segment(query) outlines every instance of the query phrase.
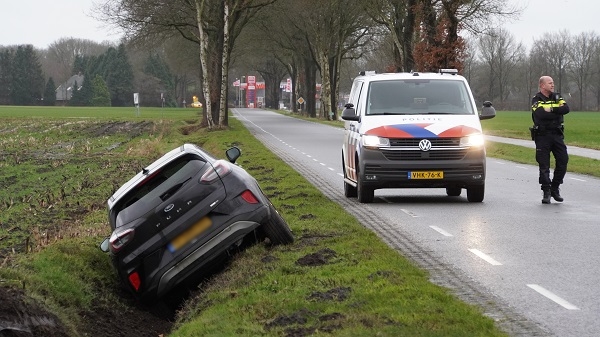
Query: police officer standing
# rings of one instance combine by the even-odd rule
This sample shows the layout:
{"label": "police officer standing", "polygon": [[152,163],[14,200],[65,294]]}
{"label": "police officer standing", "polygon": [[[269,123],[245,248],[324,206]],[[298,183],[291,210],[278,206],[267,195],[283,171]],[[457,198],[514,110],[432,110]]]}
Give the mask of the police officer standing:
{"label": "police officer standing", "polygon": [[[539,166],[539,180],[543,194],[542,203],[547,204],[551,202],[551,197],[560,203],[564,200],[560,194],[559,187],[562,183],[567,169],[568,157],[567,148],[564,142],[564,117],[570,110],[565,101],[559,93],[554,92],[554,84],[553,79],[549,76],[542,76],[539,80],[539,87],[540,91],[532,98],[532,117],[534,124],[533,130],[536,147],[536,160]],[[550,152],[554,157],[556,166],[555,167],[553,177],[550,179]]]}

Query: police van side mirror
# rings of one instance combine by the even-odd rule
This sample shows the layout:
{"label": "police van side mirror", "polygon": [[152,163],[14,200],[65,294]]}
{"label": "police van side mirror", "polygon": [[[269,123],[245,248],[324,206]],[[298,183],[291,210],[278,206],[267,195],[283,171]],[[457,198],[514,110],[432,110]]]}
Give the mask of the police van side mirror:
{"label": "police van side mirror", "polygon": [[488,101],[484,101],[483,104],[481,114],[479,115],[479,119],[482,120],[494,118],[496,115],[496,111],[492,104],[492,102]]}
{"label": "police van side mirror", "polygon": [[358,121],[360,120],[360,116],[356,115],[356,112],[352,103],[345,104],[345,108],[342,112],[341,118],[344,120],[349,121]]}

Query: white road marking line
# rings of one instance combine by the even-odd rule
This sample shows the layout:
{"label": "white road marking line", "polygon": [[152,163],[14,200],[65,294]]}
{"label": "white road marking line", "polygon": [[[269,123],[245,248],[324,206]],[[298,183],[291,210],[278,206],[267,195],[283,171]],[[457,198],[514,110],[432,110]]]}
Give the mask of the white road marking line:
{"label": "white road marking line", "polygon": [[523,169],[527,170],[529,168],[525,167],[516,165],[517,168]]}
{"label": "white road marking line", "polygon": [[325,166],[326,166],[326,164],[321,162],[320,165]]}
{"label": "white road marking line", "polygon": [[307,154],[306,156],[310,158],[312,158],[312,156]]}
{"label": "white road marking line", "polygon": [[431,226],[429,227],[443,235],[448,237],[452,237],[453,235],[440,228],[436,226]]}
{"label": "white road marking line", "polygon": [[412,217],[417,217],[419,216],[410,211],[405,209],[401,209],[401,211]]}
{"label": "white road marking line", "polygon": [[317,162],[319,161],[315,158],[313,158],[313,161]]}
{"label": "white road marking line", "polygon": [[498,265],[502,265],[501,263],[495,260],[488,255],[476,249],[469,249],[469,251],[476,255],[487,262],[493,265],[500,266]]}
{"label": "white road marking line", "polygon": [[331,171],[335,171],[335,169],[330,167],[328,169]]}
{"label": "white road marking line", "polygon": [[343,174],[342,173],[338,173],[339,176],[343,177]]}
{"label": "white road marking line", "polygon": [[505,165],[507,163],[503,162],[496,161],[495,163],[502,165]]}
{"label": "white road marking line", "polygon": [[580,310],[579,308],[570,303],[544,288],[536,284],[527,284],[527,286],[544,296],[565,308],[569,310]]}
{"label": "white road marking line", "polygon": [[582,182],[586,182],[586,180],[577,178],[568,178],[570,179]]}

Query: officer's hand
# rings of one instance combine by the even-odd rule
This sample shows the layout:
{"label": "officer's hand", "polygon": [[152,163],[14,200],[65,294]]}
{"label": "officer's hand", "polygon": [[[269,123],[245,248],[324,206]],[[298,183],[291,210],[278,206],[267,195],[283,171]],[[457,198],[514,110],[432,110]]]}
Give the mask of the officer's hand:
{"label": "officer's hand", "polygon": [[543,109],[547,112],[551,112],[551,108],[547,107],[546,107]]}

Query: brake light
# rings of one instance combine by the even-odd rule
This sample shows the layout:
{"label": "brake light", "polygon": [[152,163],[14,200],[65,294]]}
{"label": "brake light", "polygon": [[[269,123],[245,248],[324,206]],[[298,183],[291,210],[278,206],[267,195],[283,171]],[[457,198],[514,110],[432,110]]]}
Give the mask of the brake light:
{"label": "brake light", "polygon": [[231,168],[227,162],[223,160],[217,160],[208,171],[204,173],[200,180],[200,183],[210,183],[221,177],[221,178],[225,176],[231,172]]}
{"label": "brake light", "polygon": [[134,273],[129,274],[129,275],[128,279],[131,285],[137,293],[138,290],[139,291],[141,284],[141,280],[138,272],[136,271],[132,272]]}
{"label": "brake light", "polygon": [[110,248],[113,253],[116,253],[122,249],[126,245],[131,242],[134,236],[134,229],[129,229],[119,232],[113,232],[109,240],[110,244]]}
{"label": "brake light", "polygon": [[142,186],[151,180],[161,172],[161,170],[158,170],[149,176],[144,179],[141,183],[139,183],[137,187],[141,187]]}
{"label": "brake light", "polygon": [[258,200],[250,190],[245,190],[241,195],[242,198],[247,202],[251,204],[256,204],[260,202]]}

